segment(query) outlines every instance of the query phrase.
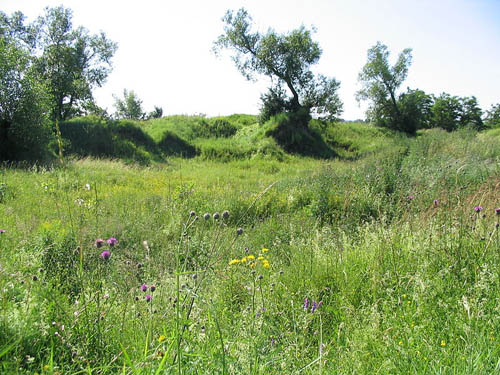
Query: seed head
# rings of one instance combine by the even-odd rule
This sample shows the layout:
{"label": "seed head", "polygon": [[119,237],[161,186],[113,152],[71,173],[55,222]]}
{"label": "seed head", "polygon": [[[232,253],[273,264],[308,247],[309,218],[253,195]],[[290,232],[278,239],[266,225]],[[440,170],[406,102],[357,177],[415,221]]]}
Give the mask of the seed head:
{"label": "seed head", "polygon": [[237,235],[242,235],[243,233],[243,227],[242,229],[241,227],[237,229]]}
{"label": "seed head", "polygon": [[230,214],[228,210],[224,210],[222,215],[223,219],[227,220],[229,218]]}
{"label": "seed head", "polygon": [[95,244],[95,245],[97,248],[101,248],[105,243],[105,241],[104,240],[99,238],[100,239],[96,239]]}
{"label": "seed head", "polygon": [[211,216],[209,213],[205,213],[203,217],[204,217],[205,220],[209,220]]}
{"label": "seed head", "polygon": [[154,292],[156,289],[157,288],[153,285],[151,285],[150,288],[151,292]]}
{"label": "seed head", "polygon": [[220,216],[221,215],[217,212],[216,211],[213,215],[214,220],[218,220]]}
{"label": "seed head", "polygon": [[191,210],[190,213],[190,217],[194,217],[196,214],[194,210]]}

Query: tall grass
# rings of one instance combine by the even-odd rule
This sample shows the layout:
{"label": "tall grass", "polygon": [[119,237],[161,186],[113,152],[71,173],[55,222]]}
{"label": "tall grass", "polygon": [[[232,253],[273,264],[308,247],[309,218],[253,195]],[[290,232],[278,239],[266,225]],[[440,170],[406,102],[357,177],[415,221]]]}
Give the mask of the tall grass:
{"label": "tall grass", "polygon": [[[152,164],[148,167],[123,162],[85,158],[58,168],[3,168],[0,177],[0,253],[0,368],[2,373],[199,374],[332,374],[410,373],[427,374],[500,374],[500,275],[498,222],[499,148],[497,137],[466,131],[452,133],[425,131],[413,138],[400,138],[360,124],[326,131],[341,132],[352,147],[344,160],[321,160],[288,155],[280,160],[270,157],[229,157],[222,163],[220,157],[168,158],[166,164]],[[197,150],[250,140],[260,128],[242,122],[238,131],[226,140],[207,138],[192,141]],[[96,247],[96,239],[117,238],[118,244]]]}

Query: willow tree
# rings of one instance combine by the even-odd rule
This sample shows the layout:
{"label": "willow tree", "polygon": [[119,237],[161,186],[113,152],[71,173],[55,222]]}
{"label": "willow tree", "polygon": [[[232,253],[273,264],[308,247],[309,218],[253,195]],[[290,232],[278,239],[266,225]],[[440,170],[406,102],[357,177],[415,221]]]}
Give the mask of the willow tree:
{"label": "willow tree", "polygon": [[322,75],[315,75],[311,70],[311,66],[318,63],[322,53],[318,43],[312,40],[311,31],[302,26],[282,35],[271,29],[264,33],[252,31],[252,19],[246,10],[242,8],[236,12],[229,10],[222,19],[224,23],[224,33],[220,35],[214,44],[214,50],[217,54],[222,50],[228,49],[233,53],[232,58],[238,70],[249,80],[256,80],[257,75],[268,76],[271,80],[271,86],[268,93],[262,96],[263,107],[272,107],[271,115],[280,112],[295,112],[306,111],[308,115],[313,114],[319,118],[330,120],[336,119],[342,111],[342,103],[337,93],[340,82],[332,78],[328,78]]}

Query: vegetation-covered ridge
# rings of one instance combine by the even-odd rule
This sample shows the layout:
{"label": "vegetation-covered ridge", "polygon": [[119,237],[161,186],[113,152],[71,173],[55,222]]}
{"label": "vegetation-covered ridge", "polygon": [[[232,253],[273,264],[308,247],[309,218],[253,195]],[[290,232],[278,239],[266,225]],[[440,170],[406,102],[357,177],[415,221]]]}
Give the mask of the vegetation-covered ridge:
{"label": "vegetation-covered ridge", "polygon": [[[451,133],[433,129],[410,138],[378,133],[380,129],[349,123],[351,132],[358,132],[358,150],[367,150],[354,161],[324,160],[289,156],[282,161],[272,158],[232,159],[225,163],[199,158],[169,158],[169,163],[145,168],[116,161],[85,158],[51,169],[3,168],[0,175],[0,372],[7,374],[118,374],[212,374],[292,374],[391,374],[395,373],[442,374],[499,374],[500,291],[499,174],[500,151],[498,134],[465,130]],[[368,141],[376,136],[387,140],[374,148]]]}

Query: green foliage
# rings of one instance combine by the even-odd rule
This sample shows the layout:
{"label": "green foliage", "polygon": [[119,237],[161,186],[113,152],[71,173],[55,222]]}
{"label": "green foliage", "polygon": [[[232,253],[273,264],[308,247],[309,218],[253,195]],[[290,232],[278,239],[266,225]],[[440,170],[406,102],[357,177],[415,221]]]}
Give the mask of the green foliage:
{"label": "green foliage", "polygon": [[496,104],[491,106],[491,108],[487,111],[485,119],[485,125],[490,128],[499,128],[500,126],[500,104]]}
{"label": "green foliage", "polygon": [[81,157],[87,157],[89,156],[101,158],[105,157],[112,158],[118,158],[137,162],[146,165],[154,161],[163,161],[162,148],[137,124],[130,121],[107,121],[94,117],[85,117],[83,118],[76,118],[60,124],[61,133],[64,140],[66,152]]}
{"label": "green foliage", "polygon": [[[238,70],[250,81],[257,73],[277,80],[267,95],[263,95],[262,122],[271,116],[277,114],[285,109],[294,112],[303,107],[326,119],[333,120],[342,112],[342,104],[337,93],[340,83],[333,78],[328,78],[320,75],[316,78],[311,70],[311,66],[317,63],[321,55],[321,50],[317,42],[313,41],[311,37],[312,33],[303,26],[286,34],[279,34],[271,29],[265,34],[252,31],[252,19],[246,10],[242,8],[236,14],[232,11],[227,11],[222,20],[225,24],[223,33],[213,45],[216,52],[225,49],[230,49],[235,53],[233,59]],[[289,90],[291,97],[287,97],[284,91],[283,85]]]}
{"label": "green foliage", "polygon": [[307,156],[328,158],[336,155],[328,146],[318,132],[308,128],[307,124],[310,120],[309,112],[303,109],[301,111],[289,113],[283,113],[273,117],[264,125],[265,135],[274,138],[279,145],[287,152],[294,154],[298,154]]}
{"label": "green foliage", "polygon": [[482,112],[478,105],[477,101],[475,97],[462,97],[452,96],[446,93],[442,93],[439,97],[434,98],[434,103],[431,109],[431,127],[438,127],[448,131],[453,131],[465,126],[469,126],[477,130],[481,130],[484,126],[481,116],[482,116]]}
{"label": "green foliage", "polygon": [[30,65],[29,55],[13,41],[10,41],[6,38],[0,38],[0,160],[42,160],[49,156],[48,146],[53,137],[50,130],[47,116],[49,108],[45,87],[40,82],[39,78]]}
{"label": "green foliage", "polygon": [[378,125],[405,132],[414,133],[415,129],[411,128],[407,128],[397,101],[397,91],[406,78],[412,60],[411,49],[405,49],[401,53],[393,67],[389,66],[389,49],[383,44],[377,41],[377,44],[369,49],[367,55],[368,60],[359,75],[359,80],[363,86],[356,94],[358,100],[370,100],[370,105],[367,115],[368,119]]}
{"label": "green foliage", "polygon": [[124,89],[123,94],[123,100],[115,96],[114,98],[115,102],[114,105],[116,109],[115,117],[118,119],[141,120],[145,118],[145,114],[142,108],[142,100],[140,100],[134,91],[129,91],[126,89]]}
{"label": "green foliage", "polygon": [[37,40],[41,55],[35,59],[35,63],[47,86],[51,96],[52,108],[52,120],[64,120],[84,113],[87,107],[93,104],[92,88],[102,86],[111,71],[111,60],[118,47],[115,43],[106,38],[105,34],[92,35],[83,27],[73,28],[72,21],[73,15],[70,9],[61,6],[54,8],[46,8],[44,16],[39,19],[36,27],[38,31]]}

